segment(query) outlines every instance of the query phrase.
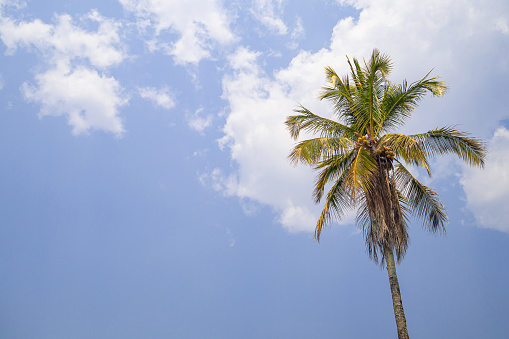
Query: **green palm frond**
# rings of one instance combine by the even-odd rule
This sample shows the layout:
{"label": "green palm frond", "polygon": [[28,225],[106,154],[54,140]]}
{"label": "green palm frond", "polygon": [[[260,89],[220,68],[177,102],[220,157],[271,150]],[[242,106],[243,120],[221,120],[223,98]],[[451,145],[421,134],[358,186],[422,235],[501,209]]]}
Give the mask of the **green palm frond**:
{"label": "green palm frond", "polygon": [[346,212],[355,206],[355,201],[349,193],[349,190],[344,187],[346,178],[346,171],[333,185],[327,194],[324,206],[316,225],[314,236],[317,241],[319,241],[321,233],[324,227],[331,223],[334,219],[339,220],[343,217]]}
{"label": "green palm frond", "polygon": [[385,79],[392,69],[392,62],[388,56],[380,53],[377,49],[374,49],[369,64],[366,64],[365,71],[369,76],[367,81],[369,96],[369,109],[370,129],[369,134],[371,138],[374,138],[374,124],[380,120],[381,111],[380,108],[380,103],[382,99]]}
{"label": "green palm frond", "polygon": [[356,121],[353,112],[355,104],[354,99],[352,95],[349,77],[345,76],[342,80],[331,67],[327,65],[326,70],[326,80],[333,86],[329,87],[323,87],[319,97],[320,100],[326,99],[331,101],[334,107],[334,112],[340,121],[344,121],[348,125],[356,126]]}
{"label": "green palm frond", "polygon": [[293,164],[297,165],[299,161],[312,165],[324,158],[329,158],[342,153],[347,149],[353,147],[354,141],[349,138],[343,137],[323,137],[321,138],[315,138],[302,141],[297,144],[292,150],[288,157]]}
{"label": "green palm frond", "polygon": [[355,130],[350,127],[329,119],[324,118],[314,114],[304,107],[301,106],[293,111],[300,113],[299,115],[289,116],[285,122],[286,125],[290,132],[290,134],[293,139],[297,139],[301,131],[306,131],[314,134],[318,134],[323,137],[353,136],[355,131]]}
{"label": "green palm frond", "polygon": [[325,187],[330,181],[336,180],[340,177],[342,177],[344,173],[350,169],[352,163],[356,158],[358,150],[354,149],[347,152],[338,154],[334,156],[327,158],[318,164],[315,168],[315,170],[320,170],[320,171],[316,178],[314,194],[313,193],[315,203],[319,203],[323,195]]}
{"label": "green palm frond", "polygon": [[395,85],[389,82],[387,83],[382,102],[384,113],[378,127],[376,134],[377,135],[382,131],[389,131],[402,126],[411,115],[411,113],[426,94],[427,92],[431,92],[433,96],[441,96],[445,94],[447,87],[444,82],[440,81],[438,77],[428,78],[429,73],[422,79],[415,82],[408,86],[405,79],[401,85]]}
{"label": "green palm frond", "polygon": [[428,187],[419,182],[402,164],[397,164],[395,172],[395,178],[400,190],[405,197],[410,208],[415,216],[422,219],[424,227],[429,231],[433,233],[442,232],[440,233],[445,233],[445,226],[448,222],[448,218],[446,214],[445,207],[438,199],[439,195]]}
{"label": "green palm frond", "polygon": [[423,150],[427,153],[427,155],[432,157],[437,155],[454,154],[471,166],[476,166],[483,167],[485,162],[487,151],[485,143],[478,139],[473,137],[470,137],[468,133],[456,130],[454,127],[442,127],[422,134],[410,135],[410,137],[418,141]]}

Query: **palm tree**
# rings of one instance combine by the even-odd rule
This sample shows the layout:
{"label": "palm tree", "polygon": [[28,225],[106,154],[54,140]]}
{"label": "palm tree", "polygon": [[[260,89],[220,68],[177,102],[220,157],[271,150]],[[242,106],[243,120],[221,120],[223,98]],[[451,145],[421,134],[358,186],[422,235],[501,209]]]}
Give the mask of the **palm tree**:
{"label": "palm tree", "polygon": [[345,213],[352,209],[357,211],[356,223],[362,228],[369,256],[376,262],[387,267],[399,339],[409,338],[396,271],[395,256],[399,263],[405,255],[409,241],[407,220],[412,216],[422,220],[424,228],[432,233],[444,233],[448,217],[437,193],[417,180],[406,167],[410,165],[423,168],[431,175],[429,159],[437,155],[454,154],[471,166],[483,167],[487,149],[483,142],[451,127],[437,128],[421,134],[405,135],[394,131],[404,124],[425,94],[430,91],[433,96],[443,96],[448,88],[438,77],[430,77],[431,72],[421,79],[409,85],[406,81],[398,85],[386,80],[393,66],[390,58],[374,49],[369,61],[362,66],[355,57],[352,62],[347,58],[351,73],[341,79],[331,67],[326,67],[326,76],[329,86],[323,88],[320,99],[326,99],[332,102],[337,121],[317,116],[302,106],[294,111],[299,114],[287,117],[286,124],[292,137],[296,140],[302,130],[317,135],[317,137],[297,143],[288,157],[295,164],[303,162],[312,166],[318,171],[314,192],[314,199],[317,204],[323,199],[326,184],[333,184],[325,197],[325,203],[315,228],[315,239],[319,241],[322,229],[334,219],[341,219]]}

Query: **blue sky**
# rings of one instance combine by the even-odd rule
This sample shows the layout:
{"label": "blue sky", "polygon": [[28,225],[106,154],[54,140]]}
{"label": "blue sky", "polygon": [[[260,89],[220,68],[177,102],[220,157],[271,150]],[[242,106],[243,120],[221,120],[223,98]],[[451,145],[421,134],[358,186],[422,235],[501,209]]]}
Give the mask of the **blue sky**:
{"label": "blue sky", "polygon": [[321,207],[312,203],[313,172],[307,167],[292,167],[286,157],[293,144],[283,122],[299,102],[323,116],[330,116],[330,106],[315,99],[324,81],[324,67],[329,64],[340,74],[347,73],[346,55],[363,59],[376,47],[394,58],[393,81],[417,80],[431,70],[451,87],[445,98],[426,98],[402,131],[417,132],[454,124],[486,140],[490,153],[485,170],[469,169],[451,157],[434,161],[432,179],[417,171],[416,175],[439,192],[451,218],[445,238],[426,234],[417,222],[410,225],[411,246],[398,271],[411,338],[502,338],[509,330],[509,265],[509,172],[509,115],[505,101],[509,71],[509,3],[499,0],[487,2],[469,1],[342,0],[306,1],[259,0],[251,1],[180,0],[36,1],[0,0],[0,274],[0,334],[7,338],[395,338],[396,330],[387,276],[366,255],[362,237],[349,215],[323,232],[320,244],[313,240],[314,225]]}

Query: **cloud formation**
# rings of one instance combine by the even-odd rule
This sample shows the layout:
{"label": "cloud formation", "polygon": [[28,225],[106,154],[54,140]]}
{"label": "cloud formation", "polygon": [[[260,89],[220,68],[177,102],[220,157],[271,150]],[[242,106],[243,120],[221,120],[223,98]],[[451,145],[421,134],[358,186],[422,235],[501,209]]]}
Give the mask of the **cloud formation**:
{"label": "cloud formation", "polygon": [[284,35],[288,33],[288,28],[282,19],[283,7],[283,0],[256,0],[253,2],[253,6],[251,10],[253,16],[271,31],[275,33],[280,35]]}
{"label": "cloud formation", "polygon": [[154,87],[146,87],[144,88],[138,88],[138,91],[141,98],[146,99],[152,101],[155,105],[163,108],[168,110],[174,107],[175,103],[173,97],[173,96],[168,88],[164,88],[158,89]]}
{"label": "cloud formation", "polygon": [[503,127],[499,127],[495,132],[489,144],[489,157],[484,170],[472,169],[465,169],[463,177],[460,181],[466,194],[467,206],[480,226],[497,230],[509,233],[509,210],[506,205],[509,200],[509,151],[509,130]]}
{"label": "cloud formation", "polygon": [[100,74],[96,71],[83,67],[78,67],[72,70],[64,67],[58,67],[35,76],[36,85],[23,84],[22,91],[26,99],[41,104],[39,117],[50,116],[66,116],[74,135],[86,134],[92,129],[113,133],[119,138],[124,132],[122,121],[119,115],[119,107],[127,103],[127,98],[123,97],[121,85],[112,77],[108,77]]}
{"label": "cloud formation", "polygon": [[[155,39],[152,43],[152,48],[160,49],[172,56],[177,64],[197,63],[202,59],[210,57],[213,47],[217,45],[225,45],[231,43],[236,39],[230,28],[231,16],[219,0],[178,0],[170,1],[148,0],[119,0],[126,10],[133,12],[138,19],[139,26],[146,28],[149,26],[155,29]],[[158,39],[159,35],[165,31],[178,34],[178,38],[169,44]]]}
{"label": "cloud formation", "polygon": [[77,25],[68,14],[54,16],[54,24],[47,24],[38,19],[31,21],[16,21],[4,16],[0,22],[0,37],[7,48],[7,54],[13,54],[20,48],[35,49],[44,59],[49,70],[35,73],[35,84],[23,83],[22,92],[26,99],[41,105],[39,116],[66,116],[74,135],[86,133],[93,129],[109,132],[121,137],[124,131],[122,121],[119,115],[119,108],[128,101],[118,81],[103,73],[107,68],[119,64],[125,57],[120,42],[119,32],[120,25],[114,21],[103,17],[95,10],[82,17],[80,22],[92,22],[98,25],[96,31],[87,31]]}

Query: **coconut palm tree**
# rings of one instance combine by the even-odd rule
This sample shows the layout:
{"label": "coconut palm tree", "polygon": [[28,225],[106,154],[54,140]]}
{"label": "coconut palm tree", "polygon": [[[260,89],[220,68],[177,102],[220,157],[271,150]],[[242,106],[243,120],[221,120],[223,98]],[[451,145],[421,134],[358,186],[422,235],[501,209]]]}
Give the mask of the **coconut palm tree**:
{"label": "coconut palm tree", "polygon": [[323,88],[320,99],[331,100],[336,120],[321,117],[301,106],[294,111],[299,114],[287,117],[286,124],[292,137],[297,140],[301,131],[316,134],[315,138],[298,142],[291,151],[289,158],[295,164],[302,162],[313,166],[318,172],[314,192],[315,203],[322,201],[327,183],[332,185],[325,197],[325,203],[316,225],[315,239],[319,241],[323,228],[335,219],[341,219],[345,213],[352,209],[357,211],[356,223],[362,228],[370,258],[387,267],[399,339],[408,338],[405,316],[396,272],[395,257],[399,263],[406,253],[409,242],[407,228],[410,215],[421,220],[425,229],[433,233],[444,233],[447,219],[445,208],[438,198],[438,194],[417,180],[406,167],[413,166],[425,169],[431,175],[429,159],[438,155],[454,154],[471,166],[483,167],[486,154],[485,143],[453,127],[442,127],[418,134],[406,135],[394,131],[405,123],[422,98],[429,92],[434,96],[443,96],[447,88],[444,82],[428,74],[420,80],[412,83],[392,84],[387,78],[392,68],[392,63],[389,57],[374,49],[370,59],[361,66],[357,59],[347,59],[351,70],[350,75],[340,78],[331,67],[326,67],[326,78],[329,85]]}

